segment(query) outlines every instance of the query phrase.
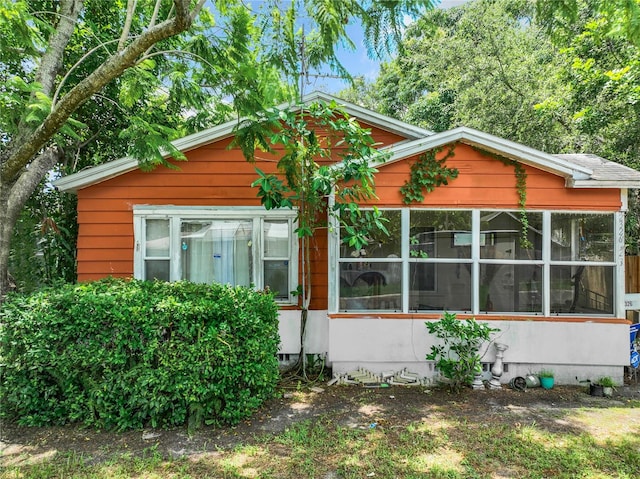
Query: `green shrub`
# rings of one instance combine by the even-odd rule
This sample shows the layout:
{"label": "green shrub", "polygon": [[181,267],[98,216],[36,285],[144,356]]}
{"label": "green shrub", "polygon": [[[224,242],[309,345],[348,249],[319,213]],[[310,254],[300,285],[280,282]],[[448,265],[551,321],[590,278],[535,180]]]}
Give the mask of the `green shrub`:
{"label": "green shrub", "polygon": [[479,352],[482,342],[489,341],[492,333],[500,331],[499,329],[490,327],[485,323],[480,323],[473,319],[458,320],[455,313],[445,313],[439,321],[432,321],[425,323],[430,334],[434,335],[440,340],[438,344],[431,346],[431,351],[426,356],[426,360],[435,361],[436,367],[449,382],[451,389],[457,392],[462,386],[471,384],[475,375],[481,372],[481,359]]}
{"label": "green shrub", "polygon": [[95,427],[122,429],[187,424],[191,427],[215,423],[234,424],[251,414],[264,400],[273,396],[279,376],[276,354],[278,349],[278,309],[271,294],[246,288],[183,282],[168,283],[109,279],[45,290],[29,295],[10,295],[0,309],[0,364],[1,370],[0,400],[3,417],[16,418],[24,425],[60,424],[77,421]]}

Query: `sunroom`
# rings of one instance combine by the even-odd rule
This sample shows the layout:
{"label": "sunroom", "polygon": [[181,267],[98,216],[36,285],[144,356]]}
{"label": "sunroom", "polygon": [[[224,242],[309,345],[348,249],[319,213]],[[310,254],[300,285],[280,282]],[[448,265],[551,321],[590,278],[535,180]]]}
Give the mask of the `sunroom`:
{"label": "sunroom", "polygon": [[621,304],[624,278],[616,260],[623,255],[624,244],[616,239],[615,231],[622,229],[623,213],[598,212],[460,209],[428,209],[420,208],[381,209],[389,234],[374,233],[366,247],[358,250],[351,248],[336,237],[338,255],[332,312],[367,312],[412,313],[446,311],[477,315],[490,314],[507,314],[549,316],[584,316],[613,317],[622,313]]}

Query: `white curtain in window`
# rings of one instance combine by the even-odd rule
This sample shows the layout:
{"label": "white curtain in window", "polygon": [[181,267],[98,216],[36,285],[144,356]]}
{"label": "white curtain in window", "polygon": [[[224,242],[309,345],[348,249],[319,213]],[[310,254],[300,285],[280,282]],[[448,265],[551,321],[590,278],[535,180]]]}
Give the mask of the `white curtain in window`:
{"label": "white curtain in window", "polygon": [[251,282],[251,249],[252,225],[251,221],[220,220],[211,222],[183,222],[182,227],[181,245],[182,251],[182,278],[190,281],[208,283],[215,282],[227,284],[248,286]]}

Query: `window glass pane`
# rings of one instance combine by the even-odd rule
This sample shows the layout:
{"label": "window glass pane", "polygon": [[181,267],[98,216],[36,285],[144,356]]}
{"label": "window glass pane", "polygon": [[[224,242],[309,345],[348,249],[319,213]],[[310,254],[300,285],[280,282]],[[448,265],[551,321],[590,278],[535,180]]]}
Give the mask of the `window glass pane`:
{"label": "window glass pane", "polygon": [[431,310],[446,311],[471,311],[471,275],[472,265],[468,263],[449,264],[441,263],[415,262],[410,265],[410,276],[409,309],[415,311]]}
{"label": "window glass pane", "polygon": [[269,288],[275,295],[276,299],[281,300],[285,300],[289,298],[289,261],[264,261],[264,280],[265,288]]}
{"label": "window glass pane", "polygon": [[[358,257],[375,258],[399,257],[401,253],[401,212],[398,210],[380,210],[383,218],[389,219],[384,224],[390,234],[388,235],[381,231],[376,230],[369,232],[369,244],[360,250],[353,248],[342,242],[340,248],[340,258],[354,258]],[[341,238],[345,238],[344,227],[341,231]]]}
{"label": "window glass pane", "polygon": [[147,219],[145,223],[146,226],[145,239],[146,237],[145,250],[146,257],[169,257],[170,253],[170,235],[169,220],[165,219]]}
{"label": "window glass pane", "polygon": [[194,282],[208,283],[215,282],[226,284],[249,286],[252,281],[252,221],[222,220],[215,221],[197,221],[183,222],[181,226],[181,242],[182,278]]}
{"label": "window glass pane", "polygon": [[551,260],[566,261],[614,261],[614,214],[609,214],[551,213]]}
{"label": "window glass pane", "polygon": [[151,281],[151,280],[170,281],[170,264],[169,260],[145,260],[145,279]]}
{"label": "window glass pane", "polygon": [[614,266],[572,266],[558,265],[551,267],[551,313],[581,314],[613,314],[614,282]]}
{"label": "window glass pane", "polygon": [[505,265],[495,264],[480,264],[480,276],[481,280],[479,293],[480,311],[487,312],[521,312],[542,313],[542,265],[527,265],[509,264]]}
{"label": "window glass pane", "polygon": [[471,211],[445,211],[411,210],[410,215],[410,245],[411,257],[420,258],[471,258]]}
{"label": "window glass pane", "polygon": [[289,258],[289,244],[290,240],[289,235],[289,223],[286,221],[264,221],[264,257],[272,257]]}
{"label": "window glass pane", "polygon": [[400,310],[402,306],[401,291],[401,272],[402,268],[400,262],[384,263],[362,263],[351,262],[340,264],[340,310]]}
{"label": "window glass pane", "polygon": [[480,252],[481,258],[492,259],[531,260],[542,260],[542,212],[527,212],[526,244],[523,240],[523,219],[520,212],[499,211],[483,211],[481,215]]}

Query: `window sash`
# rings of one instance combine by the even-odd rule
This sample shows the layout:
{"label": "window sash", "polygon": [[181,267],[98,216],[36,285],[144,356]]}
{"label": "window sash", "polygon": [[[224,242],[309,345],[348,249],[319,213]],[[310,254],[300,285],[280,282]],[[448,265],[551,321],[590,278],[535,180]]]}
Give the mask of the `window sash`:
{"label": "window sash", "polygon": [[[337,267],[334,271],[332,311],[391,311],[405,312],[454,311],[479,315],[486,314],[612,316],[621,314],[620,288],[622,272],[623,238],[623,213],[579,212],[575,218],[597,218],[592,222],[598,227],[599,255],[579,256],[569,260],[552,259],[552,221],[555,215],[564,218],[577,214],[572,212],[541,210],[528,212],[534,219],[528,234],[535,252],[529,254],[517,244],[511,253],[505,242],[520,239],[520,230],[516,236],[488,230],[487,215],[507,213],[516,227],[520,217],[520,211],[494,211],[483,209],[459,210],[436,210],[409,208],[379,208],[383,213],[398,212],[401,218],[400,237],[401,253],[397,258],[358,256],[342,246],[339,233],[334,236]],[[556,305],[559,295],[552,290],[552,271],[559,266],[574,267],[604,268],[602,284],[589,292],[592,307],[587,307],[587,300],[581,297],[585,307],[561,309]],[[445,247],[437,247],[445,244],[442,228],[429,231],[425,223],[421,227],[419,240],[415,242],[416,229],[411,228],[411,214],[417,211],[424,212],[436,211],[441,216],[449,212],[469,211],[472,218],[470,231],[453,229]],[[388,262],[395,262],[403,273],[384,279],[384,288],[356,291],[349,290],[346,268],[384,272]],[[511,288],[511,298],[489,298],[495,308],[487,308],[487,292],[483,287],[483,274],[491,270],[499,271],[502,276],[501,283],[504,289]],[[493,244],[502,241],[500,254],[487,254],[488,233],[496,233],[492,238]],[[611,253],[603,254],[603,240]],[[459,292],[462,296],[460,301],[455,301],[454,295]],[[457,248],[461,251],[457,257],[450,252]],[[356,302],[353,297],[365,298],[366,302]],[[382,301],[394,294],[392,302]],[[422,275],[419,282],[413,277],[417,274]],[[592,283],[596,274],[591,272]],[[435,237],[433,244],[427,244]]]}
{"label": "window sash", "polygon": [[[168,277],[156,277],[163,280],[198,279],[204,282],[215,281],[247,286],[252,285],[260,289],[266,288],[269,278],[276,282],[286,291],[278,291],[276,302],[295,304],[295,299],[291,293],[297,286],[297,268],[298,240],[294,232],[296,210],[268,210],[249,207],[220,208],[202,207],[157,207],[144,205],[134,207],[134,234],[135,240],[134,263],[134,278],[146,279],[149,271],[161,270],[165,274],[169,270]],[[167,221],[169,225],[170,243],[168,255],[160,257],[146,255],[146,240],[147,222],[159,224],[158,220]],[[192,265],[202,260],[211,261],[213,265],[196,273],[187,269],[185,246],[188,252],[198,242],[184,237],[194,230],[201,230],[201,235],[218,233],[217,243],[213,239],[202,252],[202,256],[193,258]],[[278,232],[277,254],[265,258],[264,241],[266,225],[275,225]],[[165,265],[153,265],[151,261],[164,261]],[[225,262],[225,256],[234,260]],[[236,236],[231,238],[235,230]],[[239,267],[238,260],[242,263]]]}

